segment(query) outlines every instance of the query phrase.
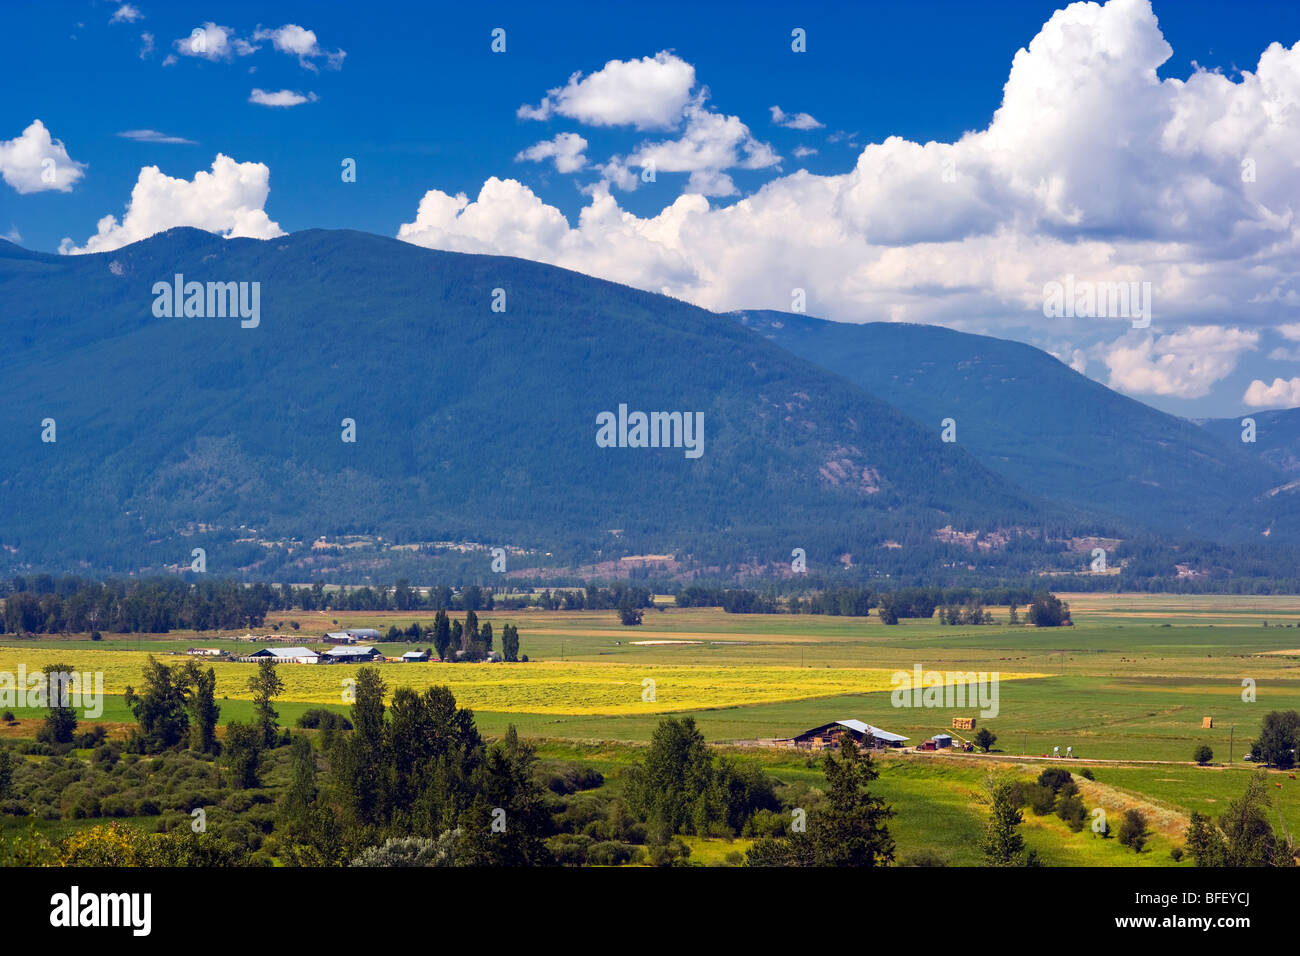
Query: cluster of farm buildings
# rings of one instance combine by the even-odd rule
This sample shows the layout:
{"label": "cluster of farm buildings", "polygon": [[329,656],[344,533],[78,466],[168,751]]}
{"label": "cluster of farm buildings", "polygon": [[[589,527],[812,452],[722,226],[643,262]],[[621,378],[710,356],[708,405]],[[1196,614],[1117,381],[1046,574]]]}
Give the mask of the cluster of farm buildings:
{"label": "cluster of farm buildings", "polygon": [[[430,661],[432,657],[430,650],[411,650],[396,658],[385,657],[373,644],[363,642],[378,642],[382,636],[378,630],[367,628],[357,628],[331,632],[324,635],[323,641],[334,645],[327,650],[317,651],[305,646],[265,647],[246,655],[230,655],[217,648],[189,648],[189,655],[204,657],[222,657],[234,661],[255,663],[268,659],[280,663],[311,664],[390,662],[416,663]],[[498,661],[500,656],[494,653],[489,659]]]}
{"label": "cluster of farm buildings", "polygon": [[[835,721],[815,727],[789,738],[780,738],[762,742],[769,746],[818,751],[836,748],[840,745],[840,737],[847,735],[860,747],[872,749],[902,749],[910,738],[884,730],[856,719]],[[938,733],[915,748],[924,751],[935,751],[955,748],[965,750],[973,749],[971,744],[959,738],[955,745],[953,734]],[[955,718],[954,725],[973,730],[975,722],[973,718]]]}

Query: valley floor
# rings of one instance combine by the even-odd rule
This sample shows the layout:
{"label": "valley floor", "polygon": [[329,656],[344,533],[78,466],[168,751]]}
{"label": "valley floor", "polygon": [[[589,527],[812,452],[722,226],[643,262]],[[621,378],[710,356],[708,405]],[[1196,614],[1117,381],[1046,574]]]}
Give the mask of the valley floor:
{"label": "valley floor", "polygon": [[[1153,838],[1140,855],[1085,830],[1076,834],[1055,817],[1025,813],[1025,839],[1049,865],[1171,865],[1192,810],[1214,815],[1243,792],[1254,765],[1243,760],[1267,712],[1300,708],[1300,597],[1066,595],[1076,624],[1070,628],[1042,629],[1009,625],[1001,608],[993,625],[952,627],[912,619],[887,627],[876,618],[725,614],[717,609],[680,609],[665,603],[637,627],[622,626],[614,612],[481,612],[480,621],[517,625],[528,664],[378,664],[388,687],[448,685],[487,735],[502,734],[510,724],[537,743],[542,757],[589,763],[617,787],[617,770],[637,757],[662,715],[693,716],[706,738],[787,783],[819,784],[823,776],[814,756],[801,751],[732,745],[739,741],[787,737],[835,720],[856,719],[907,737],[910,748],[943,731],[970,738],[974,731],[953,729],[952,717],[971,717],[998,736],[990,754],[886,753],[877,789],[897,814],[890,822],[901,861],[977,865],[987,806],[982,783],[992,771],[1032,780],[1045,766],[1067,766],[1079,781],[1086,804],[1116,815],[1137,806],[1152,820]],[[243,634],[175,633],[160,635],[0,639],[0,672],[33,671],[53,661],[104,674],[106,696],[101,716],[112,737],[123,737],[133,722],[121,695],[151,653],[173,664],[192,646],[249,652]],[[999,674],[997,712],[981,717],[977,707],[894,707],[891,679],[919,664],[925,670]],[[287,690],[277,704],[281,725],[291,726],[310,707],[347,711],[340,687],[356,666],[285,665],[279,668]],[[292,612],[266,624],[265,632],[293,633],[296,642],[312,646],[327,629],[431,623],[432,614]],[[216,662],[221,722],[250,718],[249,664]],[[1271,773],[1275,811],[1290,832],[1300,832],[1300,782],[1285,773]],[[696,861],[735,862],[748,843],[691,839]],[[43,711],[10,706],[17,722],[0,726],[0,738],[31,738]],[[1196,767],[1192,755],[1201,744],[1213,749],[1212,766]],[[396,658],[414,645],[382,644],[384,655]],[[92,821],[48,821],[46,827],[78,826]],[[1074,760],[1050,756],[1073,747]]]}

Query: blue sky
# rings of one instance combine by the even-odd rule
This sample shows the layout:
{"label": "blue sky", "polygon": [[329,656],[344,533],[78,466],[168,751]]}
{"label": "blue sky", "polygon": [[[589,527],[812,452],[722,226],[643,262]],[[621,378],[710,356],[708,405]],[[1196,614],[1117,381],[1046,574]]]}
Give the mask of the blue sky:
{"label": "blue sky", "polygon": [[[1103,15],[1079,10],[1063,25],[1067,55],[1048,42],[1021,69],[1024,87],[1097,73],[1103,79],[1078,83],[1074,122],[1034,133],[1032,110],[994,138],[1000,158],[985,161],[987,142],[964,154],[939,148],[990,127],[1017,54],[1041,34],[1062,3],[1012,3],[479,5],[141,2],[11,2],[4,8],[0,47],[12,86],[0,102],[0,167],[22,163],[19,139],[37,119],[72,160],[74,180],[43,189],[20,169],[0,185],[0,233],[36,250],[112,248],[114,232],[97,247],[87,242],[107,214],[122,221],[144,166],[189,184],[221,154],[235,163],[266,166],[266,199],[210,227],[232,234],[324,227],[360,229],[447,248],[527,255],[723,308],[790,308],[792,287],[806,288],[809,312],[847,321],[898,319],[933,322],[1030,341],[1113,387],[1184,415],[1233,414],[1246,408],[1300,404],[1300,382],[1290,352],[1300,349],[1296,278],[1261,250],[1213,247],[1206,236],[1241,229],[1244,216],[1286,217],[1286,191],[1300,180],[1275,131],[1241,131],[1241,155],[1260,150],[1260,188],[1237,202],[1153,198],[1168,188],[1199,195],[1187,167],[1210,181],[1237,164],[1214,123],[1223,90],[1175,91],[1160,81],[1189,79],[1200,68],[1237,85],[1273,42],[1283,45],[1260,111],[1288,103],[1290,50],[1300,36],[1300,4],[1114,1]],[[664,72],[693,70],[684,117],[649,126],[555,108],[545,120],[519,115],[581,72],[580,83],[614,62],[658,57]],[[1117,322],[1052,322],[1033,306],[1048,277],[1154,279],[1156,318],[1149,330]],[[620,156],[635,175],[646,155],[671,156],[699,121],[699,137],[739,126],[735,157],[697,172],[658,170],[654,182],[623,189],[600,166]],[[609,235],[579,235],[579,216],[633,216],[637,233],[616,263],[600,257]],[[579,168],[519,158],[523,150],[561,134],[583,137]],[[178,212],[156,195],[141,197],[132,229],[147,231],[207,213]],[[176,45],[209,22],[226,30],[230,56],[186,55]],[[951,155],[960,193],[948,199],[931,180],[913,181],[908,170]],[[1131,217],[1095,197],[1111,187],[1071,157],[1093,149],[1106,153],[1094,165],[1119,180]],[[767,229],[772,237],[741,261],[727,262],[727,229]],[[799,211],[791,235],[827,234],[803,252],[781,248],[780,201]],[[1057,250],[1025,256],[1021,297],[993,265],[1041,242]],[[695,225],[659,250],[660,227],[644,226],[671,206]],[[1221,296],[1190,288],[1185,277],[1227,256],[1239,265],[1213,280]],[[430,194],[466,197],[470,207],[417,218],[417,206]],[[1169,156],[1151,159],[1149,147],[1113,145],[1156,128]],[[751,278],[803,255],[809,266],[764,286]],[[837,231],[847,230],[835,276],[816,274]],[[562,215],[521,241],[509,218]],[[808,113],[818,125],[802,130],[774,123],[774,105],[791,117]],[[1157,80],[1123,76],[1123,64],[1159,61]],[[742,223],[744,204],[767,184],[762,214]],[[305,101],[288,107],[249,102],[253,91]],[[491,178],[518,183],[473,209]],[[1172,272],[1159,243],[1186,243]],[[1016,242],[1001,249],[978,238],[1010,230]],[[807,30],[807,52],[791,51],[793,27]],[[344,156],[357,161],[356,183],[339,178]],[[506,53],[489,49],[495,27],[506,29]],[[1022,167],[1006,156],[1044,153]],[[1284,133],[1300,127],[1300,116],[1284,115]],[[175,207],[209,201],[198,191]],[[841,278],[869,258],[874,268]],[[1172,54],[1151,53],[1161,36]],[[917,275],[929,260],[942,274]],[[893,136],[909,147],[880,149]],[[1188,236],[1168,234],[1185,219]]]}

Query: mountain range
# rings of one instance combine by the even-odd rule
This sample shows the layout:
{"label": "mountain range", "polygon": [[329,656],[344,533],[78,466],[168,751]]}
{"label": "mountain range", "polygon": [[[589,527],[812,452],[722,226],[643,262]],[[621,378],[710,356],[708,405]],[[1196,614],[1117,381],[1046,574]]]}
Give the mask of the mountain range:
{"label": "mountain range", "polygon": [[1288,493],[1271,493],[1287,482],[1287,471],[1300,469],[1300,411],[1256,413],[1260,432],[1256,444],[1242,443],[1240,419],[1197,423],[1162,412],[1113,391],[1030,345],[936,327],[896,323],[839,324],[793,313],[743,312],[733,315],[742,324],[792,352],[835,372],[937,430],[944,417],[956,420],[959,442],[985,465],[1030,493],[1165,534],[1248,542],[1274,527],[1295,531],[1295,497]]}
{"label": "mountain range", "polygon": [[[190,568],[194,549],[204,548],[206,571],[297,582],[324,575],[379,580],[447,565],[487,578],[491,547],[507,548],[512,570],[602,567],[631,556],[659,555],[674,572],[726,575],[788,568],[793,549],[804,548],[810,571],[928,580],[1083,569],[1090,542],[1148,536],[1174,547],[1207,540],[1282,548],[1296,527],[1290,482],[1299,427],[1245,446],[1221,423],[1192,424],[1112,392],[1030,346],[920,325],[840,324],[766,311],[719,315],[676,300],[526,260],[435,251],[359,232],[310,230],[273,240],[223,239],[196,229],[173,229],[109,253],[51,256],[0,242],[0,367],[9,395],[0,422],[0,570],[123,573]],[[663,413],[664,447],[640,447],[637,413]],[[698,457],[672,431],[676,422],[703,422]],[[955,419],[956,442],[941,437],[944,418]]]}

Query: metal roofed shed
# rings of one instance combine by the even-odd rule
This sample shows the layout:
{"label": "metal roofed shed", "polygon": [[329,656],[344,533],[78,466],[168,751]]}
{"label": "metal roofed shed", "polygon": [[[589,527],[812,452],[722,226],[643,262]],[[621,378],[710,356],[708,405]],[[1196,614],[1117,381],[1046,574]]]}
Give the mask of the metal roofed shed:
{"label": "metal roofed shed", "polygon": [[287,648],[263,648],[250,655],[248,659],[253,660],[271,659],[279,662],[298,663],[318,663],[320,655],[314,651],[305,647],[291,647]]}
{"label": "metal roofed shed", "polygon": [[869,744],[872,748],[900,748],[909,738],[905,736],[889,732],[861,721],[852,719],[831,722],[811,729],[792,738],[792,746],[820,750],[837,747],[839,735],[846,733],[859,745]]}
{"label": "metal roofed shed", "polygon": [[382,635],[377,629],[369,628],[347,628],[327,633],[323,636],[325,640],[333,643],[352,644],[358,641],[379,641]]}
{"label": "metal roofed shed", "polygon": [[342,645],[328,649],[322,656],[326,659],[336,662],[368,661],[380,656],[373,646],[354,646]]}

